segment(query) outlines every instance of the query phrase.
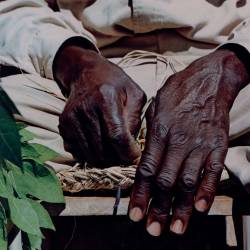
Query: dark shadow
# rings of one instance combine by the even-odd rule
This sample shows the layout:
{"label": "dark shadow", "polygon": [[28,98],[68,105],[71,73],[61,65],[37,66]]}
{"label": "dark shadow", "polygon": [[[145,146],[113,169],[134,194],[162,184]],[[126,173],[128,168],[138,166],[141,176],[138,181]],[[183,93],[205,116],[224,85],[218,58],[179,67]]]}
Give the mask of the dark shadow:
{"label": "dark shadow", "polygon": [[198,214],[194,214],[189,228],[187,232],[184,236],[176,236],[168,232],[164,232],[162,236],[158,238],[155,238],[148,235],[145,229],[145,222],[135,224],[129,221],[126,216],[120,216],[114,217],[110,216],[86,217],[55,217],[54,222],[57,230],[56,233],[44,233],[48,237],[42,248],[44,250],[65,250],[63,249],[72,250],[228,250],[233,249],[228,247],[226,244],[226,234],[225,217],[221,216],[202,216]]}
{"label": "dark shadow", "polygon": [[[223,5],[223,3],[227,0],[205,0],[216,7],[219,7]],[[236,1],[236,6],[237,8],[244,7],[246,5],[247,1],[248,0],[240,0]]]}

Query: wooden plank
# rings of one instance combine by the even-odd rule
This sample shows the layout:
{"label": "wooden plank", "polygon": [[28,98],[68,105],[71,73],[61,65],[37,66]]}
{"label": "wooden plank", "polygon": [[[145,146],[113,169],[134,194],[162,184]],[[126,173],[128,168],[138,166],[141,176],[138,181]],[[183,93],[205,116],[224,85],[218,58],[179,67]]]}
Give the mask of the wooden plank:
{"label": "wooden plank", "polygon": [[236,247],[237,245],[237,241],[236,237],[234,224],[232,216],[226,216],[226,241],[228,246],[232,247]]}
{"label": "wooden plank", "polygon": [[231,216],[232,214],[233,199],[229,197],[225,196],[217,196],[209,213],[211,215],[220,215]]}
{"label": "wooden plank", "polygon": [[[71,197],[67,196],[69,197],[65,197],[66,201],[66,208],[62,211],[61,216],[105,216],[113,214],[113,209],[115,198],[111,197]],[[232,199],[228,197],[223,196],[216,197],[213,205],[210,211],[209,215],[223,215],[227,216],[232,215]],[[117,215],[126,215],[129,201],[129,198],[121,198],[121,200],[118,208]]]}

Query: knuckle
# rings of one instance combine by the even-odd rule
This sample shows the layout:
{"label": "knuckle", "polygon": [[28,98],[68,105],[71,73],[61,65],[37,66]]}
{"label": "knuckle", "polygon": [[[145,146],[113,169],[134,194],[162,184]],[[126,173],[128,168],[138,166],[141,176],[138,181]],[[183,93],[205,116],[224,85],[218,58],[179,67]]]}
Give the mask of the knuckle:
{"label": "knuckle", "polygon": [[228,135],[226,133],[222,132],[220,133],[218,133],[212,137],[211,146],[211,148],[224,150],[227,146],[228,142]]}
{"label": "knuckle", "polygon": [[174,185],[174,179],[172,175],[168,173],[166,173],[161,175],[157,178],[156,182],[156,186],[159,191],[164,192],[170,192],[172,189]]}
{"label": "knuckle", "polygon": [[124,142],[126,140],[127,136],[127,135],[124,130],[123,126],[121,124],[117,125],[119,124],[115,125],[114,127],[114,125],[110,128],[109,128],[107,132],[107,136],[110,142],[115,144],[119,143],[119,144]]}
{"label": "knuckle", "polygon": [[171,132],[171,141],[172,143],[170,144],[181,146],[187,143],[189,139],[188,134],[183,131],[173,131],[175,132]]}
{"label": "knuckle", "polygon": [[166,140],[168,134],[169,128],[165,125],[161,123],[158,121],[154,121],[151,127],[151,137],[154,143],[155,142],[157,145],[158,143],[160,144]]}
{"label": "knuckle", "polygon": [[112,85],[108,84],[102,84],[99,88],[99,92],[101,96],[104,101],[106,100],[110,100],[110,98],[114,97],[116,92],[116,87]]}
{"label": "knuckle", "polygon": [[155,157],[154,156],[151,152],[149,153],[150,152],[146,153],[146,151],[142,156],[142,162],[141,160],[142,164],[140,165],[147,167],[145,168],[156,169],[158,167],[158,163]]}
{"label": "knuckle", "polygon": [[155,167],[153,159],[152,161],[149,161],[145,162],[140,166],[139,166],[137,170],[137,174],[138,178],[143,179],[147,178],[151,178],[153,177],[155,173],[155,169],[154,169]]}
{"label": "knuckle", "polygon": [[195,190],[197,185],[196,184],[196,179],[193,174],[188,173],[186,174],[184,174],[180,181],[179,186],[180,184],[180,187],[183,191],[192,192]]}
{"label": "knuckle", "polygon": [[217,161],[213,161],[213,163],[212,161],[210,165],[209,163],[209,166],[207,170],[208,173],[212,175],[212,174],[216,174],[216,175],[222,171],[224,167],[224,163],[223,165],[222,163]]}
{"label": "knuckle", "polygon": [[201,148],[203,148],[203,144],[204,146],[206,139],[205,141],[205,137],[204,139],[203,136],[198,135],[197,137],[196,135],[194,142],[196,147],[197,146]]}

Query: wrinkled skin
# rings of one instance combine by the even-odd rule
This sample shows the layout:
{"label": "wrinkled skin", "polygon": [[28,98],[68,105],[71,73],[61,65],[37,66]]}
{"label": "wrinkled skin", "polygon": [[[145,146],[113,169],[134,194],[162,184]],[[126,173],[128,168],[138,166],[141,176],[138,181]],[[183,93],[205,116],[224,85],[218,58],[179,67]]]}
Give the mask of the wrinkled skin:
{"label": "wrinkled skin", "polygon": [[117,66],[111,63],[106,59],[94,51],[72,46],[68,46],[62,51],[57,59],[55,73],[57,80],[66,90],[69,96],[64,110],[59,119],[59,131],[64,141],[64,147],[68,151],[80,162],[87,162],[95,166],[105,166],[124,163],[125,164],[131,163],[141,155],[140,149],[136,143],[135,138],[141,125],[141,112],[146,100],[145,94],[135,82],[130,78]]}
{"label": "wrinkled skin", "polygon": [[[149,233],[156,236],[160,235],[169,217],[170,208],[174,211],[170,229],[177,234],[183,234],[187,227],[194,206],[199,212],[207,212],[212,204],[223,167],[228,145],[229,111],[238,93],[249,81],[249,76],[244,65],[233,52],[226,50],[219,50],[194,62],[184,70],[170,77],[165,84],[158,92],[156,97],[147,111],[148,130],[145,150],[139,165],[129,207],[130,218],[136,222],[147,216],[147,229]],[[60,119],[59,129],[65,144],[65,149],[72,153],[79,161],[103,165],[119,163],[128,163],[140,156],[140,151],[135,142],[134,138],[137,133],[141,123],[140,118],[142,108],[145,103],[145,96],[143,92],[122,70],[93,51],[71,46],[64,48],[57,59],[55,73],[56,80],[63,86],[69,97]]]}
{"label": "wrinkled skin", "polygon": [[139,165],[133,190],[129,210],[130,219],[137,222],[147,215],[147,229],[150,234],[157,236],[161,234],[169,217],[170,209],[173,209],[173,216],[170,228],[174,233],[183,234],[187,227],[194,205],[199,212],[207,212],[212,204],[220,177],[224,166],[224,162],[228,147],[229,119],[229,111],[238,93],[249,81],[249,77],[245,67],[232,51],[225,50],[219,50],[196,61],[184,70],[170,77],[159,91],[148,111],[148,130],[145,150]]}

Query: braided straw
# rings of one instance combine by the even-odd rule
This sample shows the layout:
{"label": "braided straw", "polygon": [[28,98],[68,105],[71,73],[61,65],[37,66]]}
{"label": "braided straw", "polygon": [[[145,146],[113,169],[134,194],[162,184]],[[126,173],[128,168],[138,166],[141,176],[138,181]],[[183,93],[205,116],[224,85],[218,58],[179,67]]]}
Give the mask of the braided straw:
{"label": "braided straw", "polygon": [[[125,189],[130,188],[133,184],[137,165],[126,166],[115,166],[108,168],[100,169],[91,167],[86,163],[85,166],[77,165],[67,170],[60,171],[57,175],[61,183],[63,191],[67,192],[76,193],[85,190],[117,190],[118,188]],[[144,150],[145,139],[139,139],[138,142],[143,152],[143,148]]]}
{"label": "braided straw", "polygon": [[130,188],[133,184],[136,170],[136,164],[128,167],[116,166],[108,168],[103,169],[91,168],[82,169],[78,166],[72,168],[68,170],[61,171],[57,175],[61,183],[63,190],[69,192],[74,193],[79,192],[85,190],[115,190],[119,187],[122,189],[126,189]]}

